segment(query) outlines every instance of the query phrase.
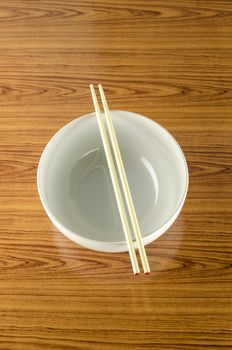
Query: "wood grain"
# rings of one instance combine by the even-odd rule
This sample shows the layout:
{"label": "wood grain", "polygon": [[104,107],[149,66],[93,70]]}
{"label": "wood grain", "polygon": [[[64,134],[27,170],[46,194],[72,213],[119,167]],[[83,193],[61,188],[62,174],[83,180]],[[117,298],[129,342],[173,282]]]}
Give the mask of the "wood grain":
{"label": "wood grain", "polygon": [[[231,166],[232,136],[232,2],[224,0],[161,0],[155,1],[133,0],[71,1],[59,0],[7,0],[0,3],[0,211],[0,350],[78,349],[97,350],[156,349],[163,350],[232,349],[232,276],[231,272],[232,182]],[[149,277],[133,278],[127,254],[104,254],[85,249],[69,241],[53,227],[43,210],[36,190],[36,171],[41,152],[52,135],[67,122],[93,110],[88,88],[90,82],[102,82],[112,109],[124,109],[147,115],[167,128],[177,139],[185,152],[190,172],[190,186],[187,201],[179,218],[167,233],[146,248],[153,273]]]}

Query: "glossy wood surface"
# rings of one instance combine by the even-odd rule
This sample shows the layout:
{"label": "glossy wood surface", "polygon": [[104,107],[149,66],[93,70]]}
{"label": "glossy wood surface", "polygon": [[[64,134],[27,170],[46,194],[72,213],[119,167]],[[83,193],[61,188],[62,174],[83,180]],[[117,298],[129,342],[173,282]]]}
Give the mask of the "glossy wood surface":
{"label": "glossy wood surface", "polygon": [[[47,349],[68,350],[77,349],[98,350],[156,349],[163,350],[232,349],[232,286],[231,263],[232,185],[231,162],[232,117],[232,2],[224,0],[165,0],[161,1],[125,0],[80,1],[50,0],[9,0],[0,2],[0,315],[0,350],[42,350]],[[44,147],[53,134],[67,122],[93,110],[88,85],[101,82],[105,88],[111,109],[124,109],[147,115],[167,128],[176,138],[185,152],[190,172],[190,186],[186,203],[179,218],[167,233],[146,248],[153,274],[136,278],[131,273],[128,254],[105,254],[91,251],[74,244],[57,231],[46,216],[37,194],[36,175],[39,158]]]}

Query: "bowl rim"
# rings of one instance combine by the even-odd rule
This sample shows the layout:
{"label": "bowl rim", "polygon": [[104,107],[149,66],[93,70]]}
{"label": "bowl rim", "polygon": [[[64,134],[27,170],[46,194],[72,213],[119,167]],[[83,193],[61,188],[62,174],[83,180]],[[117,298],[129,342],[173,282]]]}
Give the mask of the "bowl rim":
{"label": "bowl rim", "polygon": [[[95,115],[95,111],[81,116],[76,118],[72,120],[66,124],[53,135],[44,148],[40,157],[38,165],[37,174],[37,188],[42,205],[46,213],[54,225],[59,227],[59,230],[68,237],[68,235],[76,237],[85,244],[99,244],[106,246],[118,246],[126,244],[126,240],[122,241],[103,241],[91,239],[71,230],[61,223],[56,217],[45,202],[43,196],[40,184],[40,175],[41,171],[42,161],[49,146],[58,135],[63,132],[65,128],[69,127],[73,124],[77,123],[81,120]],[[178,204],[176,208],[164,223],[157,228],[153,231],[142,235],[143,240],[149,237],[162,230],[162,228],[167,227],[167,228],[163,233],[167,230],[176,219],[180,212],[185,201],[187,195],[189,184],[189,173],[186,159],[182,150],[180,146],[172,134],[164,127],[157,122],[150,118],[146,116],[134,112],[122,110],[109,110],[112,112],[119,112],[133,114],[143,119],[147,122],[154,124],[163,131],[173,140],[177,147],[179,151],[184,165],[185,171],[185,187],[182,196],[179,200]]]}

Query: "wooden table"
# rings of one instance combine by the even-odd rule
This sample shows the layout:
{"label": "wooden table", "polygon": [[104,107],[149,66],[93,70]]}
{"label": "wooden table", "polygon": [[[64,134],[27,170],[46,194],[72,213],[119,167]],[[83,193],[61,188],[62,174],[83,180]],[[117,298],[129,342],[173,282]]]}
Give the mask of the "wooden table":
{"label": "wooden table", "polygon": [[[177,350],[210,349],[232,349],[231,257],[232,239],[231,233],[232,211],[231,142],[232,120],[231,116],[232,98],[232,2],[224,0],[194,1],[168,0],[154,1],[132,0],[51,1],[10,0],[1,2],[0,9],[0,205],[0,350],[85,349],[89,350],[164,349]],[[124,109],[147,115],[161,124],[173,134],[184,150],[190,170],[190,185],[187,200],[181,215],[169,231],[146,248],[153,273],[136,279],[131,272],[128,254],[107,254],[90,251],[71,242],[55,229],[47,217],[38,198],[36,183],[37,166],[43,148],[54,133],[69,121],[93,110],[88,85],[91,81],[104,83],[111,109]]]}

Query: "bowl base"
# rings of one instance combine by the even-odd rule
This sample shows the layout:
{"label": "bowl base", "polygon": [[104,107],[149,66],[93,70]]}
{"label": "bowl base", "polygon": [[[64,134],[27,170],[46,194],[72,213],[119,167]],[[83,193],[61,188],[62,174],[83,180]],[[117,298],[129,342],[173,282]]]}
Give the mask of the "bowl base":
{"label": "bowl base", "polygon": [[[71,206],[72,216],[78,218],[78,226],[80,226],[80,217],[83,232],[88,232],[89,238],[97,240],[108,241],[122,241],[125,239],[115,197],[108,167],[103,149],[96,148],[87,153],[78,161],[73,170],[68,181],[69,187],[69,195]],[[135,207],[140,224],[142,232],[146,233],[143,228],[146,227],[146,222],[155,212],[155,207],[158,197],[158,182],[153,168],[149,169],[149,167],[145,162],[130,160],[127,153],[126,171]]]}

